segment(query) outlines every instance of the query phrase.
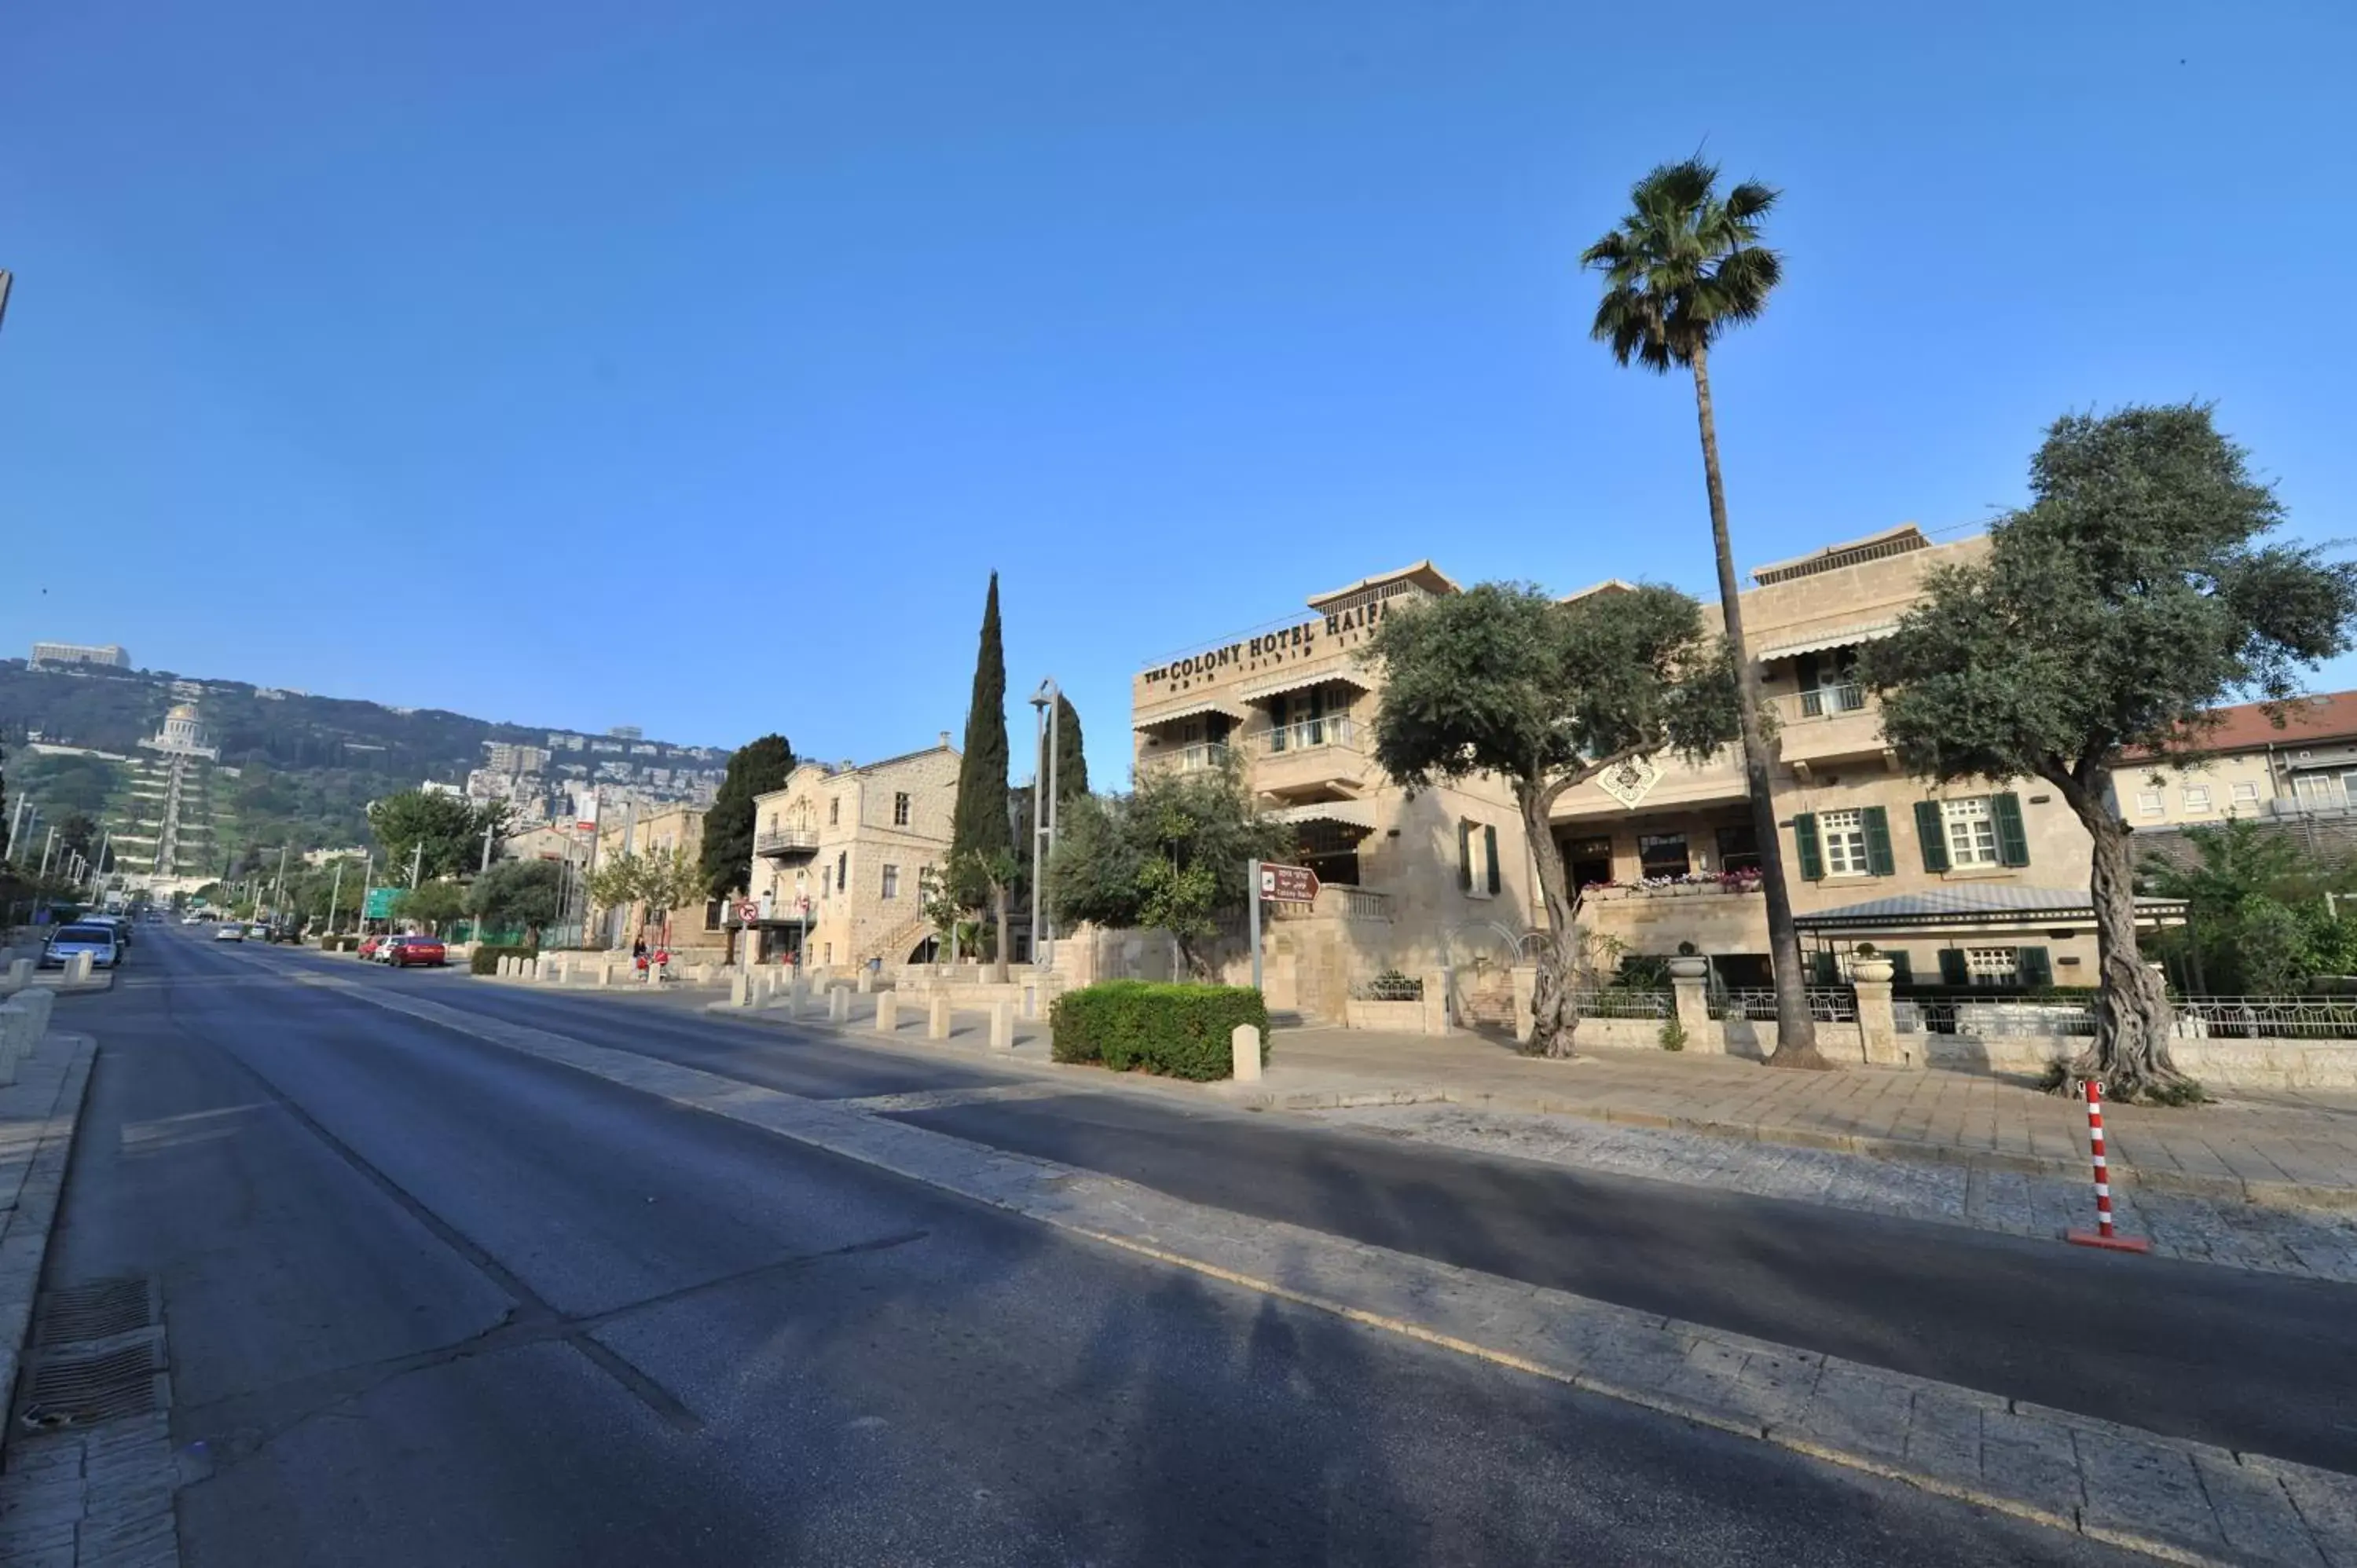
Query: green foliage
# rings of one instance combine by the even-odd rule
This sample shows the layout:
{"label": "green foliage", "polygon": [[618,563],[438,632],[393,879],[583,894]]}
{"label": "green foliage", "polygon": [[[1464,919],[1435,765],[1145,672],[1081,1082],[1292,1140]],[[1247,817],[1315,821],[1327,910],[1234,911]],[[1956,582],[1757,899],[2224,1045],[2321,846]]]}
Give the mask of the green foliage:
{"label": "green foliage", "polygon": [[705,896],[724,898],[746,890],[753,852],[756,797],[782,788],[795,767],[795,757],[785,736],[774,733],[751,741],[730,756],[722,782],[704,822],[698,860]]}
{"label": "green foliage", "polygon": [[1190,772],[1149,770],[1128,797],[1092,797],[1074,804],[1048,873],[1047,894],[1060,922],[1150,927],[1171,932],[1191,970],[1201,970],[1200,946],[1219,932],[1221,918],[1244,908],[1248,862],[1285,859],[1295,848],[1293,830],[1258,812],[1242,779],[1241,766],[1232,758],[1222,768]]}
{"label": "green foliage", "polygon": [[1663,1021],[1658,1033],[1659,1043],[1665,1051],[1682,1052],[1689,1041],[1689,1036],[1680,1020],[1673,1014]]}
{"label": "green foliage", "polygon": [[2232,819],[2221,824],[2190,827],[2184,836],[2196,856],[2190,864],[2155,856],[2141,867],[2143,886],[2152,894],[2188,901],[2188,925],[2163,932],[2154,946],[2167,956],[2197,962],[2203,985],[2215,994],[2281,994],[2302,990],[2312,976],[2357,972],[2357,917],[2338,919],[2329,909],[2324,893],[2352,886],[2353,867],[2346,857],[2318,859],[2288,835],[2248,820]]}
{"label": "green foliage", "polygon": [[471,947],[469,962],[471,973],[478,976],[496,975],[501,960],[513,957],[536,960],[540,950],[536,943],[500,944],[478,942]]}
{"label": "green foliage", "polygon": [[1693,363],[1727,326],[1757,319],[1781,275],[1779,257],[1760,243],[1760,224],[1780,193],[1754,181],[1736,185],[1722,199],[1716,189],[1718,169],[1697,157],[1659,166],[1631,188],[1630,212],[1615,230],[1582,252],[1582,265],[1603,274],[1606,287],[1591,328],[1592,338],[1608,344],[1617,361],[1663,372]]}
{"label": "green foliage", "polygon": [[588,879],[590,899],[601,908],[613,909],[644,903],[649,919],[659,921],[662,915],[697,900],[704,886],[700,865],[691,862],[684,850],[675,846],[644,853],[619,853],[603,858]]}
{"label": "green foliage", "polygon": [[1934,570],[1896,636],[1865,649],[1860,677],[1883,693],[1884,731],[1910,769],[1936,779],[2037,776],[2100,803],[2117,747],[2196,750],[2216,706],[2246,694],[2278,702],[2297,694],[2301,671],[2348,649],[2357,608],[2357,566],[2326,561],[2315,547],[2263,542],[2285,518],[2275,494],[2249,474],[2244,451],[2215,430],[2207,406],[2184,403],[2058,419],[2032,464],[2032,505],[1996,524],[1986,558]]}
{"label": "green foliage", "polygon": [[388,879],[406,881],[419,864],[415,852],[423,845],[422,869],[417,872],[420,882],[474,874],[481,865],[486,830],[490,830],[496,852],[497,834],[505,828],[508,810],[503,801],[479,807],[459,797],[412,789],[377,801],[369,810],[370,827],[382,855],[382,863]]}
{"label": "green foliage", "polygon": [[1081,719],[1071,701],[1060,692],[1055,704],[1054,780],[1058,806],[1067,806],[1089,795],[1089,780]]}
{"label": "green foliage", "polygon": [[[1006,677],[1001,636],[997,575],[991,575],[981,630],[955,800],[950,861],[955,880],[1012,881],[1011,874],[1002,879],[996,875],[1014,864],[1014,845],[1007,791],[1009,752],[1004,713]],[[960,889],[978,904],[980,889],[969,886]]]}
{"label": "green foliage", "polygon": [[1667,586],[1599,591],[1564,605],[1532,585],[1490,584],[1388,614],[1377,628],[1369,653],[1384,672],[1375,732],[1375,758],[1394,780],[1413,790],[1488,771],[1526,787],[1560,792],[1605,760],[1671,750],[1698,759],[1727,743],[1737,733],[1735,684],[1722,642],[1704,630],[1696,601]]}
{"label": "green foliage", "polygon": [[1199,1081],[1226,1079],[1232,1073],[1232,1032],[1238,1024],[1251,1024],[1259,1029],[1265,1065],[1270,1049],[1267,1011],[1262,993],[1250,987],[1114,981],[1069,992],[1056,999],[1050,1009],[1051,1055],[1059,1062],[1097,1063],[1117,1071],[1135,1069]]}
{"label": "green foliage", "polygon": [[356,932],[338,935],[327,935],[320,938],[319,948],[324,952],[342,952],[356,951],[361,939]]}
{"label": "green foliage", "polygon": [[522,928],[533,940],[558,918],[565,876],[564,866],[553,861],[533,859],[500,862],[478,878],[469,891],[468,910],[488,925]]}
{"label": "green foliage", "polygon": [[404,890],[393,902],[396,918],[434,927],[459,918],[466,911],[466,890],[459,884],[450,881],[426,882],[414,888]]}

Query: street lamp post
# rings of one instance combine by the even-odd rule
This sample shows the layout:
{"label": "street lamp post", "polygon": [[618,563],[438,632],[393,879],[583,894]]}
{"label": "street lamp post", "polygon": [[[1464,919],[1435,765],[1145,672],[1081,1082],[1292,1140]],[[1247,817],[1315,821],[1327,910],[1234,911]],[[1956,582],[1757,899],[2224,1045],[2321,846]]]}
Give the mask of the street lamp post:
{"label": "street lamp post", "polygon": [[1031,925],[1033,965],[1037,968],[1052,961],[1052,946],[1046,938],[1042,916],[1043,840],[1046,851],[1052,854],[1055,823],[1060,692],[1053,677],[1044,680],[1029,700],[1035,711],[1034,815],[1032,828]]}

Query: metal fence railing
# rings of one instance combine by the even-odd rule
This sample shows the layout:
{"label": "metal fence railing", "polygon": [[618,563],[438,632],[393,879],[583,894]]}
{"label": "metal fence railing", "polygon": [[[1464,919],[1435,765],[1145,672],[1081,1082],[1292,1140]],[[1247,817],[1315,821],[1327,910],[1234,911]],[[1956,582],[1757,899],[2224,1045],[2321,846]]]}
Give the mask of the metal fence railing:
{"label": "metal fence railing", "polygon": [[1999,995],[1978,999],[1966,993],[1915,994],[1894,999],[1894,1027],[1901,1034],[1937,1033],[1988,1037],[2031,1036],[2091,1036],[2095,1029],[2092,1002],[2079,997],[2029,998],[2018,995]]}
{"label": "metal fence railing", "polygon": [[1645,1020],[1665,1020],[1673,1014],[1673,995],[1672,992],[1615,987],[1574,993],[1571,999],[1575,1011],[1581,1016]]}
{"label": "metal fence railing", "polygon": [[2268,996],[2201,996],[2171,999],[2177,1018],[2176,1034],[2179,1038],[2276,1038],[2357,1039],[2357,998]]}
{"label": "metal fence railing", "polygon": [[1355,999],[1368,1001],[1396,1001],[1421,1002],[1424,997],[1424,980],[1388,972],[1366,981],[1352,983],[1350,994]]}
{"label": "metal fence railing", "polygon": [[[1716,1019],[1739,1018],[1758,1022],[1774,1022],[1778,1017],[1776,991],[1764,989],[1715,991],[1708,998],[1709,1015]],[[1817,1022],[1835,1023],[1856,1022],[1857,1015],[1855,993],[1845,987],[1810,987],[1805,993],[1812,1015]]]}

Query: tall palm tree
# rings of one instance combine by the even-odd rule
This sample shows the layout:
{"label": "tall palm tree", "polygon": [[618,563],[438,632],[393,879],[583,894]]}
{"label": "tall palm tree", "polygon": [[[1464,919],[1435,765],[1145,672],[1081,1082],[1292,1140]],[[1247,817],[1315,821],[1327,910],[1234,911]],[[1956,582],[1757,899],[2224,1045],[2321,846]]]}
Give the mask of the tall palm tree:
{"label": "tall palm tree", "polygon": [[1717,167],[1696,157],[1655,167],[1631,188],[1631,209],[1617,228],[1582,252],[1581,263],[1604,274],[1604,290],[1591,330],[1624,368],[1633,361],[1659,374],[1685,367],[1694,379],[1726,637],[1738,674],[1740,728],[1778,994],[1779,1043],[1770,1061],[1781,1066],[1826,1067],[1817,1048],[1776,824],[1759,675],[1746,650],[1708,377],[1708,349],[1724,328],[1757,319],[1781,275],[1779,257],[1760,242],[1760,223],[1779,197],[1775,189],[1748,181],[1718,195]]}

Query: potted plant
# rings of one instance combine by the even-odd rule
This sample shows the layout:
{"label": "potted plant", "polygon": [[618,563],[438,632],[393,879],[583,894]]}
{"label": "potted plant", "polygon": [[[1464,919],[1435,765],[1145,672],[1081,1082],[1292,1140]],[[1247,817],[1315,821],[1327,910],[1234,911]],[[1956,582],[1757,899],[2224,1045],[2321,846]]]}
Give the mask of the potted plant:
{"label": "potted plant", "polygon": [[1709,972],[1709,960],[1702,955],[1692,941],[1680,941],[1676,955],[1668,961],[1669,971],[1674,979],[1699,980],[1706,977]]}
{"label": "potted plant", "polygon": [[1890,959],[1878,953],[1871,942],[1861,942],[1854,949],[1850,959],[1849,972],[1852,982],[1889,983],[1895,976],[1895,964]]}

